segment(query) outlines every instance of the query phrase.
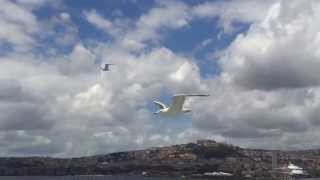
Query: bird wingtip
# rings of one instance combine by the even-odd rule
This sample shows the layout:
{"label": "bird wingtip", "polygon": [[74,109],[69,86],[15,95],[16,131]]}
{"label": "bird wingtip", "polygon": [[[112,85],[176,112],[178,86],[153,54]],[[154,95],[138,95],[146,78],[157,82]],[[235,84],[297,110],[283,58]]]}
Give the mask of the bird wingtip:
{"label": "bird wingtip", "polygon": [[180,96],[205,96],[206,97],[211,95],[209,94],[174,94],[173,97]]}

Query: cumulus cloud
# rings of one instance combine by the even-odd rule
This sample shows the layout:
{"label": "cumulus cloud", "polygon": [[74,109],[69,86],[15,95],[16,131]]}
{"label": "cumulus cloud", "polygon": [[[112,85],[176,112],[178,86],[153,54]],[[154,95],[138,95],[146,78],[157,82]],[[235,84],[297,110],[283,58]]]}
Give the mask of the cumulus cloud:
{"label": "cumulus cloud", "polygon": [[[301,141],[308,142],[311,147],[320,147],[315,141],[309,141],[320,137],[316,130],[319,126],[319,79],[316,75],[318,68],[318,24],[316,20],[320,14],[316,11],[319,5],[317,1],[270,1],[266,2],[254,1],[243,1],[209,2],[192,6],[179,1],[172,1],[159,2],[143,14],[137,19],[127,19],[122,16],[117,19],[108,19],[95,10],[83,11],[84,19],[113,37],[112,41],[102,42],[98,39],[92,39],[89,43],[81,40],[78,32],[82,30],[74,21],[74,16],[68,12],[60,11],[48,18],[37,23],[37,16],[30,9],[39,8],[44,1],[32,0],[33,8],[22,1],[3,1],[0,7],[0,22],[7,27],[0,37],[0,44],[8,43],[16,50],[25,50],[23,54],[19,51],[13,51],[0,56],[0,147],[2,155],[36,155],[79,156],[164,145],[184,143],[203,138],[208,138],[249,147],[270,147],[270,142],[275,142],[272,148],[297,148],[306,147]],[[250,24],[248,31],[238,34],[234,40],[219,56],[220,74],[214,77],[203,78],[195,58],[179,54],[161,45],[161,41],[169,31],[189,26],[190,22],[205,18],[215,18],[219,17],[220,25],[226,33],[233,32],[237,22],[242,22]],[[164,119],[152,117],[152,99],[178,93],[193,93],[195,92],[209,92],[211,97],[191,99],[190,105],[193,110],[190,115],[192,126],[182,130],[160,129],[159,122]],[[106,62],[115,64],[109,72],[100,72],[99,65]],[[26,50],[35,50],[50,38],[52,43],[45,43],[44,52]],[[186,123],[187,116],[179,118],[181,124]],[[50,48],[55,49],[54,53],[48,53]],[[199,46],[206,46],[210,39]]]}
{"label": "cumulus cloud", "polygon": [[236,27],[235,23],[253,23],[261,21],[265,16],[270,6],[274,1],[265,1],[263,2],[246,0],[244,1],[229,1],[225,2],[221,1],[215,2],[207,2],[196,6],[192,8],[192,14],[196,17],[203,18],[214,17],[218,17],[220,25],[226,33],[230,33],[234,32]]}
{"label": "cumulus cloud", "polygon": [[[0,117],[4,139],[14,136],[17,140],[16,146],[9,146],[4,152],[13,155],[43,154],[46,150],[48,154],[63,156],[77,156],[86,155],[147,147],[153,145],[161,139],[151,131],[153,124],[151,114],[147,107],[154,97],[159,97],[162,91],[189,91],[202,89],[206,86],[201,84],[199,68],[187,58],[176,54],[167,48],[159,47],[138,54],[132,53],[125,48],[119,48],[118,43],[108,44],[107,46],[99,44],[91,46],[86,46],[79,41],[68,54],[54,54],[49,56],[45,54],[12,54],[2,57],[0,62],[2,82],[0,97],[5,100],[0,109],[2,116]],[[96,61],[97,56],[101,58],[103,62],[107,60],[116,64],[110,72],[100,72],[99,65]],[[69,13],[60,13],[55,18],[72,23]],[[170,143],[168,137],[163,143]],[[30,143],[21,143],[18,139]]]}
{"label": "cumulus cloud", "polygon": [[[290,147],[283,141],[293,138],[293,134],[306,134],[313,128],[314,118],[308,117],[311,115],[310,110],[318,107],[318,102],[313,101],[317,93],[306,89],[274,91],[245,90],[236,88],[232,88],[220,87],[225,85],[215,83],[210,86],[215,92],[211,94],[211,97],[206,100],[200,101],[194,107],[193,119],[194,127],[198,129],[224,137],[230,142],[244,146],[266,148],[280,148],[285,149]],[[267,146],[276,139],[282,143],[275,143],[268,147]],[[301,148],[304,146],[298,146],[300,140],[292,140],[296,142],[295,146]],[[259,142],[264,141],[270,142],[265,144]]]}
{"label": "cumulus cloud", "polygon": [[5,148],[1,148],[2,150],[2,155],[4,156],[10,153],[10,154],[17,155],[27,155],[25,154],[34,155],[45,155],[62,151],[61,146],[56,146],[52,144],[51,140],[46,137],[39,135],[31,134],[23,130],[18,130],[16,131],[12,131],[4,133],[2,132],[0,133],[1,145],[3,147],[7,147]]}
{"label": "cumulus cloud", "polygon": [[130,22],[125,18],[123,18],[111,20],[105,17],[102,17],[96,10],[84,11],[84,15],[86,20],[97,28],[102,30],[113,37],[120,48],[124,48],[128,50],[135,51],[139,51],[147,46],[149,42],[156,43],[161,40],[163,31],[172,29],[176,29],[181,28],[187,26],[192,18],[188,12],[190,8],[187,4],[177,1],[167,1],[161,2],[159,1],[156,5],[156,7],[152,8],[146,13],[140,16],[140,18],[135,22]]}
{"label": "cumulus cloud", "polygon": [[128,48],[133,50],[138,49],[146,47],[145,46],[144,42],[150,41],[153,42],[157,42],[161,37],[161,31],[168,29],[177,29],[186,26],[191,18],[190,14],[188,12],[190,8],[186,4],[176,1],[168,2],[170,1],[165,1],[161,3],[158,3],[158,7],[153,8],[147,13],[141,16],[135,25],[135,30],[126,34],[122,40],[121,38],[121,45]]}
{"label": "cumulus cloud", "polygon": [[114,36],[118,35],[119,31],[120,31],[119,27],[116,27],[116,24],[109,20],[100,16],[95,10],[90,10],[92,11],[88,11],[84,12],[85,17],[87,20],[87,21],[106,32]]}
{"label": "cumulus cloud", "polygon": [[78,36],[78,28],[72,20],[72,16],[68,13],[66,12],[63,12],[59,13],[44,19],[40,19],[42,20],[38,22],[41,30],[41,33],[37,35],[38,42],[37,47],[40,48],[44,49],[48,51],[57,50],[47,54],[54,54],[54,56],[57,51],[61,51],[65,48],[69,48],[75,45],[79,39]]}
{"label": "cumulus cloud", "polygon": [[[228,138],[232,142],[251,147],[278,148],[284,149],[293,148],[306,148],[301,142],[305,138],[318,137],[317,133],[309,133],[318,127],[318,114],[314,111],[319,108],[318,99],[319,82],[316,73],[318,66],[318,52],[313,46],[317,41],[317,33],[318,25],[315,21],[319,14],[315,10],[319,4],[314,1],[295,1],[291,3],[282,1],[271,4],[262,18],[255,21],[246,33],[240,34],[222,54],[219,61],[222,71],[220,77],[214,80],[209,80],[209,89],[212,89],[211,96],[208,100],[197,103],[196,109],[205,113],[193,113],[193,123],[196,128]],[[261,140],[269,142],[261,144]],[[297,139],[298,134],[302,135]]]}
{"label": "cumulus cloud", "polygon": [[73,49],[68,58],[66,58],[66,61],[61,61],[60,68],[61,72],[65,73],[66,74],[73,74],[88,73],[93,71],[97,71],[98,68],[96,64],[95,66],[95,56],[90,50],[86,48],[81,44],[76,44]]}
{"label": "cumulus cloud", "polygon": [[0,26],[6,28],[1,28],[0,33],[0,38],[1,42],[0,45],[7,44],[12,48],[19,51],[24,51],[30,49],[30,47],[34,46],[35,40],[31,37],[39,30],[35,15],[28,9],[22,6],[16,4],[11,1],[4,0],[0,2],[0,12],[1,16],[0,21]]}
{"label": "cumulus cloud", "polygon": [[[268,12],[267,16],[263,20],[251,27],[246,35],[239,35],[229,48],[227,55],[221,61],[225,78],[230,80],[237,84],[250,89],[263,89],[270,90],[280,88],[295,88],[313,86],[319,85],[319,79],[316,72],[319,68],[319,56],[317,48],[319,24],[315,22],[319,14],[311,6],[319,6],[312,1],[309,3],[302,1],[289,4],[286,1],[273,4]],[[294,15],[292,12],[296,12]]]}

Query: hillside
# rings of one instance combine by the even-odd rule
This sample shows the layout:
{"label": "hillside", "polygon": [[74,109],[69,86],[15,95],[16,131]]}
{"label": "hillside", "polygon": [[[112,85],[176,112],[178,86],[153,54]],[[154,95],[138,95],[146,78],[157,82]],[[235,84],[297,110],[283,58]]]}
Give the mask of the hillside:
{"label": "hillside", "polygon": [[[252,176],[253,177],[270,177],[271,169],[271,151],[247,149],[242,148],[209,140],[200,140],[195,143],[191,143],[158,148],[152,148],[144,150],[114,153],[108,154],[77,158],[53,158],[45,157],[9,158],[0,158],[0,175],[73,175],[106,174],[137,175],[152,176],[200,176],[207,172],[218,172],[220,171],[233,174],[236,177]],[[278,151],[279,157],[278,162],[280,165],[292,162],[302,167],[308,171],[312,177],[317,177],[320,171],[320,150],[310,150],[306,151]]]}

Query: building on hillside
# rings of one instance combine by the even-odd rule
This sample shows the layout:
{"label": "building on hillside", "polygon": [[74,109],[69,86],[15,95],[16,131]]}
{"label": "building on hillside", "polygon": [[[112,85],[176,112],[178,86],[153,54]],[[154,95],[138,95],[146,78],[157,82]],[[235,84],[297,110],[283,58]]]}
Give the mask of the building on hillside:
{"label": "building on hillside", "polygon": [[279,177],[281,177],[281,179],[290,179],[299,178],[308,177],[309,175],[304,169],[292,163],[287,164],[289,165],[285,165],[281,167],[276,168],[273,170],[274,176]]}

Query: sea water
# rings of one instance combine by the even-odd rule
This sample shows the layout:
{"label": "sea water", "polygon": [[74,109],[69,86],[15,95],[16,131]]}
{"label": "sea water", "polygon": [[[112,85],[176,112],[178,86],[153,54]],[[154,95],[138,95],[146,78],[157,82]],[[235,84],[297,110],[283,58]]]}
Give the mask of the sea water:
{"label": "sea water", "polygon": [[0,180],[180,180],[185,179],[192,180],[189,178],[179,178],[157,177],[151,177],[131,176],[0,176]]}
{"label": "sea water", "polygon": [[[131,176],[117,176],[93,175],[90,175],[86,176],[0,176],[0,180],[200,180],[198,179],[187,178],[181,177],[171,177],[173,178],[165,177],[151,177]],[[320,180],[320,178],[309,178],[307,179],[294,179],[297,180]],[[215,178],[215,180],[220,180],[216,178]],[[205,179],[199,179],[202,180],[207,180]],[[222,180],[225,178],[221,178],[221,180]],[[262,180],[266,180],[265,178]]]}
{"label": "sea water", "polygon": [[[203,178],[201,179],[195,179],[183,177],[171,177],[173,178],[167,177],[150,177],[132,176],[0,176],[0,180],[207,180]],[[228,179],[221,178],[221,180],[226,180]],[[218,180],[220,179],[216,179],[214,180]]]}
{"label": "sea water", "polygon": [[131,176],[0,176],[0,180],[180,180],[185,179],[192,180],[189,178],[179,178],[157,177],[151,177]]}

